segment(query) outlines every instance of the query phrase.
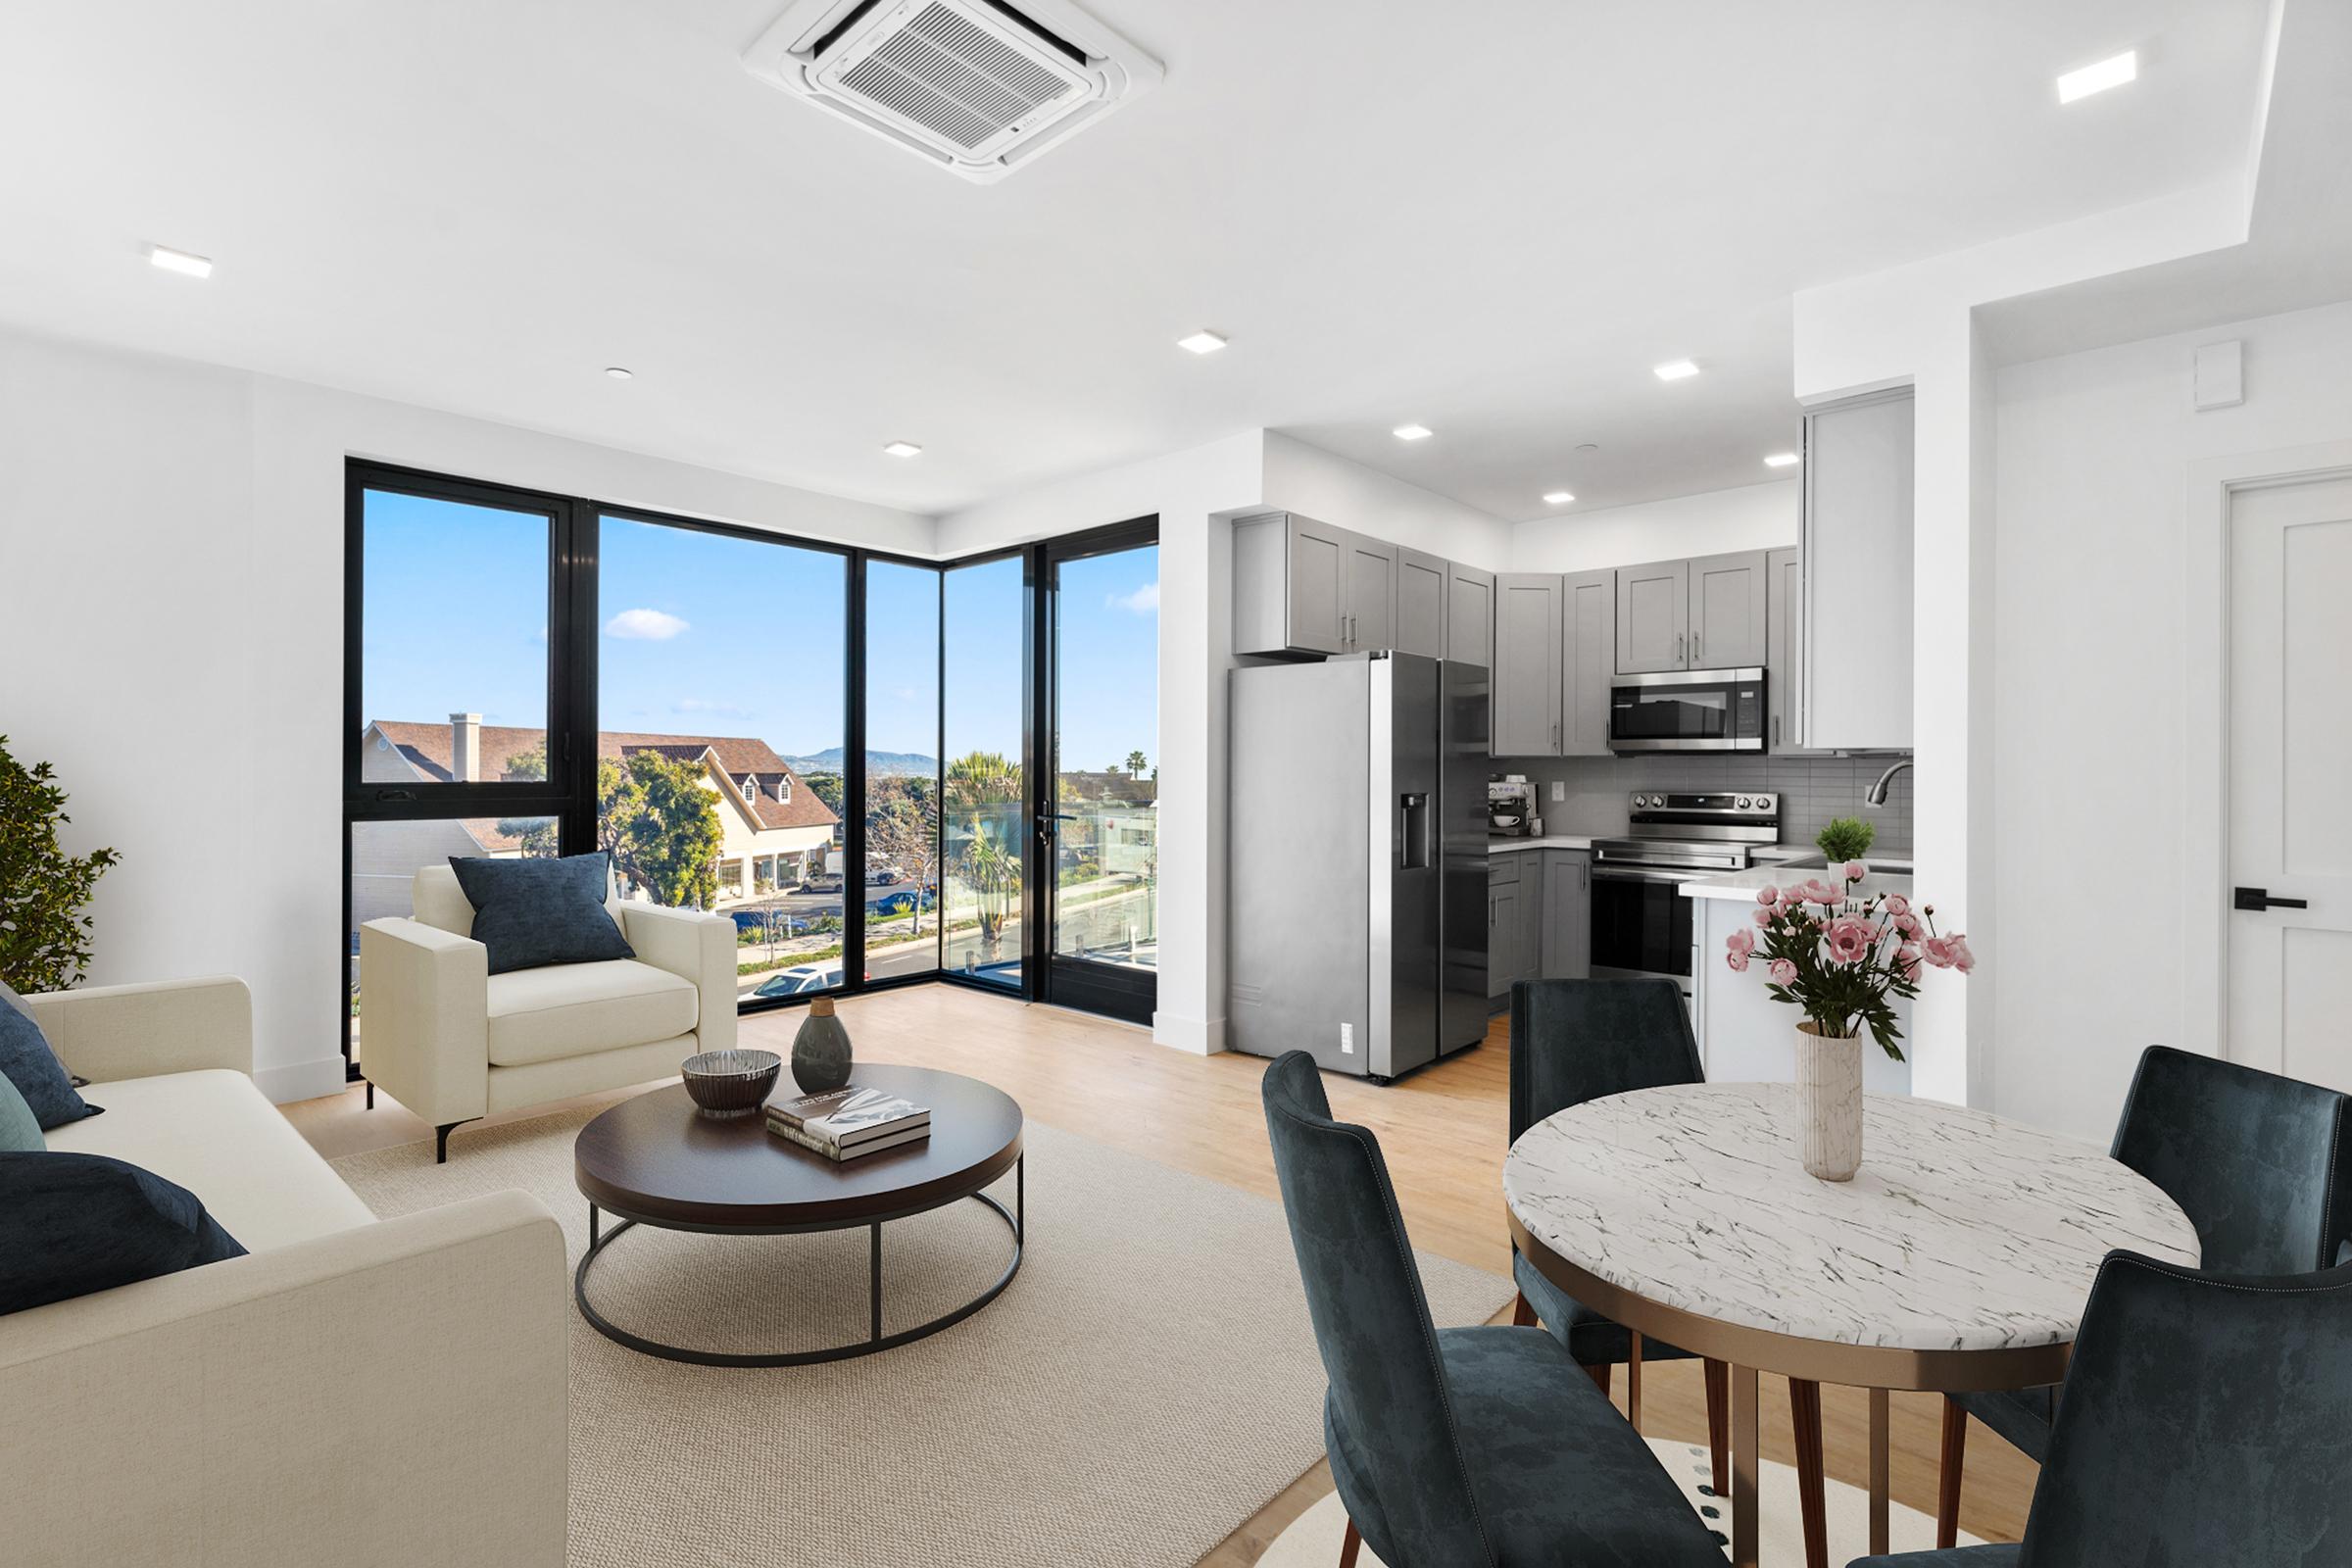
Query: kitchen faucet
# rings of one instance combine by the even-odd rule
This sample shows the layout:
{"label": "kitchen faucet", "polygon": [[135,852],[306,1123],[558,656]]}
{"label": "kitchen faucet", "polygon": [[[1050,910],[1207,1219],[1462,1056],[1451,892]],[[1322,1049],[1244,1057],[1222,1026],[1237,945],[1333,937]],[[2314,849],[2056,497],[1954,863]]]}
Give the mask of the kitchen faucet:
{"label": "kitchen faucet", "polygon": [[1912,760],[1907,758],[1890,764],[1868,789],[1865,796],[1865,804],[1872,808],[1885,807],[1890,782],[1896,774],[1912,766]]}

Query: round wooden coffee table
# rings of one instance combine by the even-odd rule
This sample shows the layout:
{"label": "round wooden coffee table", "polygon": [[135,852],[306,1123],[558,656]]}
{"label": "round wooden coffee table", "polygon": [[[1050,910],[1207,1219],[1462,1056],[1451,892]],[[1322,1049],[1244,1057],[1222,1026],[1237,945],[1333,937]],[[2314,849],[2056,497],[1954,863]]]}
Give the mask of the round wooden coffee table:
{"label": "round wooden coffee table", "polygon": [[[648,1093],[607,1110],[582,1128],[575,1145],[575,1182],[590,1205],[590,1245],[575,1270],[574,1298],[583,1317],[609,1339],[643,1353],[706,1366],[800,1366],[874,1353],[938,1333],[979,1310],[1006,1288],[1020,1266],[1025,1228],[1025,1164],[1022,1111],[1004,1093],[970,1077],[921,1067],[859,1063],[854,1082],[902,1096],[932,1110],[930,1138],[839,1164],[767,1132],[761,1114],[724,1121],[701,1117],[682,1084]],[[612,1324],[590,1302],[585,1285],[598,1256],[629,1230],[639,1224],[682,1231],[750,1236],[868,1228],[870,1333],[866,1340],[810,1350],[769,1353],[710,1352],[647,1339]],[[993,1210],[1012,1231],[1012,1257],[986,1291],[947,1314],[886,1336],[882,1329],[881,1245],[883,1224],[968,1198]],[[1011,1212],[983,1190],[1010,1169],[1016,1176],[1015,1209]],[[601,1225],[606,1212],[620,1220],[607,1232]]]}

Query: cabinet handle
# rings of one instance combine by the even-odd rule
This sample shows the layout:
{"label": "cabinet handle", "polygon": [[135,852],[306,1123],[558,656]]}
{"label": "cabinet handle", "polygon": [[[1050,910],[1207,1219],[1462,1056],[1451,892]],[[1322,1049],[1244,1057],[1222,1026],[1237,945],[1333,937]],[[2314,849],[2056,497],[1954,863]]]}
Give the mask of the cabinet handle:
{"label": "cabinet handle", "polygon": [[1782,723],[1780,714],[1774,714],[1772,721],[1772,744],[1776,749],[1781,745]]}
{"label": "cabinet handle", "polygon": [[1699,663],[1701,659],[1700,649],[1701,641],[1699,634],[1693,632],[1690,637],[1691,649],[1690,661],[1694,665]]}
{"label": "cabinet handle", "polygon": [[1348,640],[1351,647],[1357,645],[1357,617],[1351,613],[1348,617]]}
{"label": "cabinet handle", "polygon": [[1676,660],[1678,665],[1688,664],[1685,652],[1686,637],[1682,634],[1678,634]]}

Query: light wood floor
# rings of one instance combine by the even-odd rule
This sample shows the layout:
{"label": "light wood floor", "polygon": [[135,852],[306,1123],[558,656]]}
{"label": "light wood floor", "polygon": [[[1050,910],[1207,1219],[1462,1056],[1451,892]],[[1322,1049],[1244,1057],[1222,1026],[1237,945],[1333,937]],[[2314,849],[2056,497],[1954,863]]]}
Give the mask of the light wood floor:
{"label": "light wood floor", "polygon": [[[1143,1030],[939,984],[843,1002],[840,1010],[860,1054],[966,1072],[1004,1088],[1037,1120],[1270,1198],[1279,1197],[1257,1095],[1264,1061],[1241,1055],[1195,1056],[1153,1044]],[[1499,1179],[1507,1135],[1505,1022],[1496,1019],[1485,1045],[1386,1087],[1335,1077],[1325,1080],[1336,1115],[1371,1128],[1381,1141],[1414,1245],[1502,1274],[1510,1264]],[[1961,1525],[1987,1541],[2016,1541],[2022,1532],[2036,1467],[1983,1427],[1971,1428]],[[357,1090],[285,1107],[296,1127],[328,1157],[429,1138],[432,1129],[382,1096],[371,1113]],[[1932,1515],[1936,1503],[1939,1399],[1898,1393],[1891,1403],[1891,1492],[1896,1500]],[[1644,1369],[1644,1430],[1652,1435],[1705,1441],[1704,1397],[1695,1362],[1659,1362]],[[1240,1568],[1332,1485],[1320,1463],[1203,1561],[1205,1568]],[[1828,1472],[1856,1486],[1867,1484],[1866,1402],[1861,1390],[1823,1389]],[[1762,1412],[1765,1456],[1793,1464],[1786,1382],[1766,1377]],[[802,1013],[795,1010],[745,1021],[742,1042],[787,1053]],[[452,1137],[452,1158],[461,1158],[470,1127]],[[634,1089],[576,1102],[623,1099]],[[541,1106],[503,1121],[548,1113]]]}

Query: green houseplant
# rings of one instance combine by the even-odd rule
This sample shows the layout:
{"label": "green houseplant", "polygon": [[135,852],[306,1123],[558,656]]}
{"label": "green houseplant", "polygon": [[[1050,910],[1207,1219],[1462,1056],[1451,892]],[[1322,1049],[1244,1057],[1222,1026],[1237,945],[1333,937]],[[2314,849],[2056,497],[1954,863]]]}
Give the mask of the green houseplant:
{"label": "green houseplant", "polygon": [[1875,826],[1865,819],[1848,816],[1832,819],[1817,836],[1816,844],[1833,866],[1867,857],[1875,838]]}
{"label": "green houseplant", "polygon": [[100,848],[79,858],[66,854],[59,842],[57,828],[72,820],[64,811],[68,792],[55,783],[52,764],[44,760],[25,768],[7,749],[7,737],[0,734],[0,979],[22,994],[65,990],[84,979],[94,919],[84,911],[98,877],[120,859],[113,848]]}

